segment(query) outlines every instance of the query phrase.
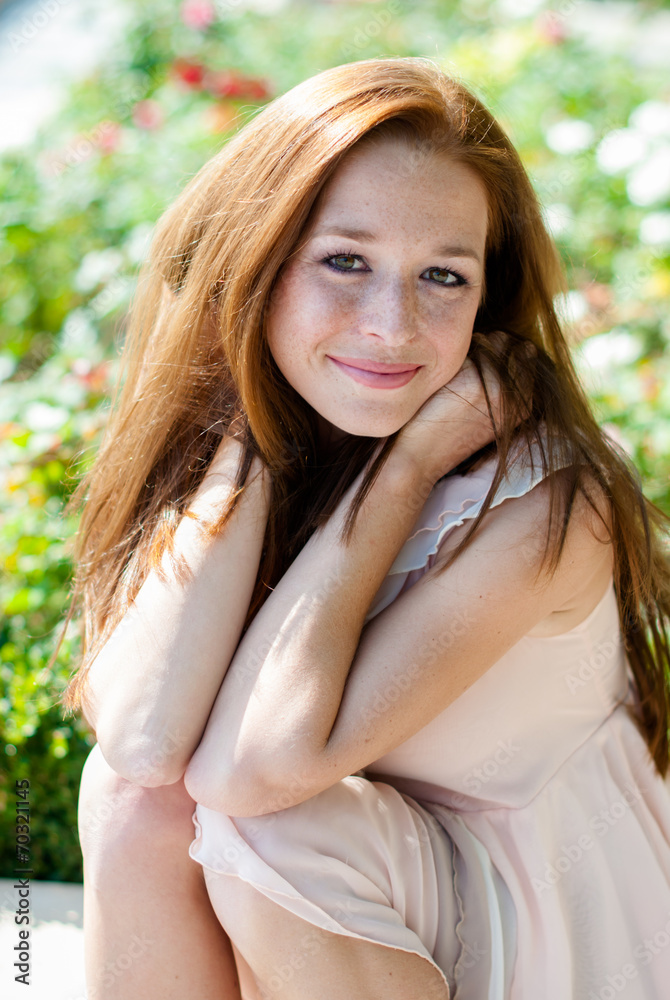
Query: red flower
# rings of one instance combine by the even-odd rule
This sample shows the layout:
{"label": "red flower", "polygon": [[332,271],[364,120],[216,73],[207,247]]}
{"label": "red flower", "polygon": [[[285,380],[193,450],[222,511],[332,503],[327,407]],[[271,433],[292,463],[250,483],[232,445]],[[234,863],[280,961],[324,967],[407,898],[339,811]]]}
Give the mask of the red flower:
{"label": "red flower", "polygon": [[150,130],[158,128],[163,124],[164,119],[163,110],[157,101],[148,99],[139,102],[134,105],[132,112],[132,118],[135,125],[139,128]]}
{"label": "red flower", "polygon": [[96,138],[97,144],[103,154],[109,154],[115,151],[120,145],[122,132],[121,126],[117,123],[109,121],[104,121],[98,128]]}
{"label": "red flower", "polygon": [[245,82],[246,84],[247,96],[252,99],[264,99],[270,96],[270,88],[268,82],[264,79],[252,77],[248,77]]}
{"label": "red flower", "polygon": [[263,99],[269,96],[270,91],[267,81],[254,77],[246,76],[234,69],[207,72],[204,82],[204,86],[213,96],[243,99]]}
{"label": "red flower", "polygon": [[242,97],[245,91],[243,78],[236,70],[224,70],[222,71],[212,71],[208,72],[204,81],[204,85],[209,92],[214,96],[221,97]]}
{"label": "red flower", "polygon": [[610,310],[612,303],[612,292],[610,288],[607,284],[595,282],[591,282],[583,286],[581,290],[585,297],[591,310],[596,312]]}
{"label": "red flower", "polygon": [[205,75],[205,69],[202,64],[184,59],[176,59],[172,65],[172,72],[176,77],[180,81],[190,88],[195,89],[202,89],[203,80]]}
{"label": "red flower", "polygon": [[552,11],[548,10],[539,15],[536,21],[536,26],[539,34],[542,39],[550,44],[556,45],[565,41],[567,34],[562,16]]}
{"label": "red flower", "polygon": [[72,374],[86,386],[91,393],[97,393],[105,391],[108,387],[109,377],[109,364],[106,362],[100,362],[94,366],[88,359],[82,358],[77,358],[72,361],[71,370]]}
{"label": "red flower", "polygon": [[181,17],[184,23],[192,29],[204,31],[212,24],[215,19],[215,12],[214,5],[206,0],[185,0],[181,6]]}

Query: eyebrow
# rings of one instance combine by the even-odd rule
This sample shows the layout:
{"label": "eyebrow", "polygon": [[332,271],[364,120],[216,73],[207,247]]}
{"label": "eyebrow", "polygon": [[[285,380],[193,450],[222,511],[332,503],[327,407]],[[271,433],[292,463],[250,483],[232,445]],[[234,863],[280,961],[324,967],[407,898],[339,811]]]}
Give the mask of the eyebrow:
{"label": "eyebrow", "polygon": [[[336,235],[364,242],[375,242],[377,238],[375,234],[368,230],[350,226],[344,227],[336,225],[332,225],[317,230],[312,234],[312,238],[320,236]],[[481,264],[481,259],[479,255],[474,249],[458,244],[451,244],[435,248],[433,252],[438,255],[461,257],[469,257]]]}

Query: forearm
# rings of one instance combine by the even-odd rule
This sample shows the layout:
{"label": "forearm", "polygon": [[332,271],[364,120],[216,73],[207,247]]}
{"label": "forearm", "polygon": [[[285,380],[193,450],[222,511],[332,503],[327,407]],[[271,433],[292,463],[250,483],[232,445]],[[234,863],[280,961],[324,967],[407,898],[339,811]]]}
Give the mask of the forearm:
{"label": "forearm", "polygon": [[[180,778],[199,740],[218,690],[239,641],[259,567],[270,499],[268,484],[253,465],[245,489],[222,533],[207,538],[197,520],[183,516],[174,534],[174,556],[183,558],[190,572],[189,580],[178,580],[166,555],[162,558],[163,581],[154,570],[150,571],[128,612],[96,658],[90,670],[86,694],[90,718],[107,761],[125,777],[143,784],[165,784]],[[224,458],[207,475],[190,508],[199,516],[212,519],[225,508],[233,487],[240,445],[233,441]]]}
{"label": "forearm", "polygon": [[[200,745],[186,773],[187,786],[196,797],[205,798],[213,783],[220,788],[272,782],[272,774],[300,773],[301,764],[324,750],[336,719],[348,673],[358,645],[366,613],[397,554],[411,531],[430,486],[425,473],[392,452],[360,509],[349,545],[338,540],[350,503],[362,479],[361,473],[324,527],[311,537],[253,620],[235,654]],[[228,803],[232,809],[235,794],[232,790]]]}

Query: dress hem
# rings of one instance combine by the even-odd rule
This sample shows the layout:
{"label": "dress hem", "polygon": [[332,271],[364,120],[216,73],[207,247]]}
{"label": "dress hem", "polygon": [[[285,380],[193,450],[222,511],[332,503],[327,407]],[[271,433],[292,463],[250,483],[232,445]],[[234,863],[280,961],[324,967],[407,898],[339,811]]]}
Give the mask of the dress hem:
{"label": "dress hem", "polygon": [[[355,933],[327,917],[319,922],[315,920],[309,920],[288,906],[283,907],[303,921],[307,926],[315,926],[328,932],[378,945],[388,949],[416,955],[424,960],[438,972],[442,979],[447,992],[444,1000],[452,1000],[452,988],[443,971],[427,951],[390,944],[386,941]],[[282,905],[274,896],[282,896],[288,900],[298,898],[310,904],[310,908],[320,915],[322,911],[304,897],[285,892],[279,889],[272,889],[243,875],[236,871],[222,871],[215,868],[199,857],[197,852],[191,850],[192,844],[189,848],[189,856],[204,868],[218,876],[227,876],[240,879],[260,892],[277,905]],[[197,832],[201,827],[194,813],[193,819]]]}

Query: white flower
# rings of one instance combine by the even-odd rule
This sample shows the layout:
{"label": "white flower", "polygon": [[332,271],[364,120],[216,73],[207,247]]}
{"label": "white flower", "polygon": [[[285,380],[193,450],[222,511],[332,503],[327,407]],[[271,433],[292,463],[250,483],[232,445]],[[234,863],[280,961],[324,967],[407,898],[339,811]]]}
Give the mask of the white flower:
{"label": "white flower", "polygon": [[2,354],[0,357],[0,381],[3,381],[12,375],[16,367],[17,361],[9,354]]}
{"label": "white flower", "polygon": [[95,328],[91,320],[90,311],[83,308],[79,308],[73,311],[68,315],[58,336],[59,347],[67,352],[85,351],[89,350],[95,345],[97,337]]}
{"label": "white flower", "polygon": [[625,170],[640,162],[645,157],[648,147],[647,137],[631,128],[623,128],[614,130],[606,134],[597,148],[596,159],[601,170],[608,174],[614,174]]}
{"label": "white flower", "polygon": [[579,345],[580,359],[590,367],[596,369],[607,369],[628,364],[638,359],[642,352],[642,348],[637,338],[626,330],[615,328],[608,332],[592,336]]}
{"label": "white flower", "polygon": [[63,426],[69,418],[69,411],[61,407],[52,406],[43,402],[38,402],[30,403],[25,412],[24,423],[27,428],[33,431],[39,431],[56,430]]}
{"label": "white flower", "polygon": [[83,292],[90,291],[99,284],[106,281],[117,272],[123,263],[123,255],[117,250],[112,248],[99,251],[92,251],[85,255],[74,279],[74,285],[77,290]]}
{"label": "white flower", "polygon": [[553,237],[559,236],[570,229],[574,220],[574,216],[570,207],[563,203],[555,203],[549,205],[544,208],[543,213],[545,224]]}
{"label": "white flower", "polygon": [[650,205],[663,200],[670,195],[670,145],[665,145],[656,149],[649,158],[632,172],[627,181],[627,190],[630,200],[635,204],[643,206]]}
{"label": "white flower", "polygon": [[509,17],[518,19],[531,16],[537,12],[543,4],[543,0],[497,0],[496,5],[502,13]]}
{"label": "white flower", "polygon": [[545,137],[547,145],[555,152],[568,155],[581,151],[591,145],[594,137],[594,129],[590,123],[577,119],[565,119],[552,125],[547,129]]}
{"label": "white flower", "polygon": [[578,322],[588,313],[589,309],[588,303],[584,295],[579,290],[572,290],[563,295],[557,296],[554,303],[557,312],[560,318],[567,324],[573,324]]}
{"label": "white flower", "polygon": [[629,123],[632,127],[648,136],[670,135],[670,103],[656,100],[649,100],[638,106],[630,115]]}
{"label": "white flower", "polygon": [[642,243],[653,246],[670,246],[670,211],[649,213],[642,220],[639,229],[639,238]]}
{"label": "white flower", "polygon": [[123,248],[127,258],[131,264],[138,264],[142,262],[147,254],[152,236],[155,228],[149,223],[140,223],[134,227],[128,234],[124,241]]}

